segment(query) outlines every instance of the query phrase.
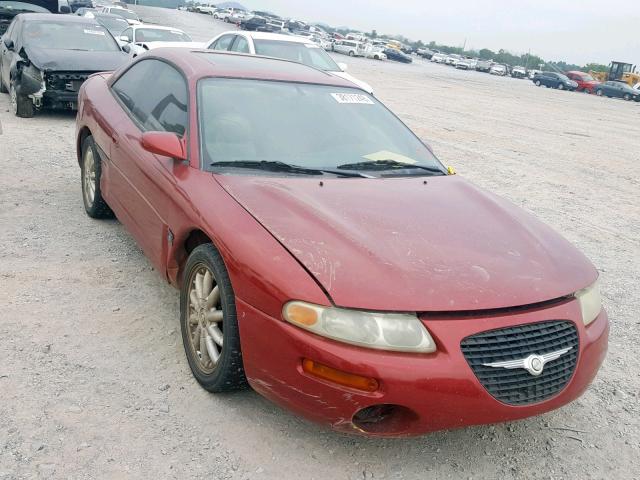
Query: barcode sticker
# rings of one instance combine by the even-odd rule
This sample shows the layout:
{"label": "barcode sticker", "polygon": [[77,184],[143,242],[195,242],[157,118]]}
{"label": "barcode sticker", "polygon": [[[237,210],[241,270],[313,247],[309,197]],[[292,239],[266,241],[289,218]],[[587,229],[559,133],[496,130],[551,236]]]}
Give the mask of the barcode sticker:
{"label": "barcode sticker", "polygon": [[91,30],[84,29],[84,33],[94,35],[99,35],[103,36],[105,35],[105,31]]}
{"label": "barcode sticker", "polygon": [[362,94],[342,93],[331,93],[331,95],[338,103],[345,104],[375,104],[368,96]]}

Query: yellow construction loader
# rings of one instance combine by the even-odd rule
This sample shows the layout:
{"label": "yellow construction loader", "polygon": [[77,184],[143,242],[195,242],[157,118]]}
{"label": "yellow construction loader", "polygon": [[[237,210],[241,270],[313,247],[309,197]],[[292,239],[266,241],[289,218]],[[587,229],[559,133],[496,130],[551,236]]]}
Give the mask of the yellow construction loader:
{"label": "yellow construction loader", "polygon": [[636,73],[636,66],[625,62],[612,61],[609,66],[609,72],[591,71],[588,73],[597,80],[603,82],[610,80],[621,80],[628,84],[632,87],[640,82],[640,73]]}

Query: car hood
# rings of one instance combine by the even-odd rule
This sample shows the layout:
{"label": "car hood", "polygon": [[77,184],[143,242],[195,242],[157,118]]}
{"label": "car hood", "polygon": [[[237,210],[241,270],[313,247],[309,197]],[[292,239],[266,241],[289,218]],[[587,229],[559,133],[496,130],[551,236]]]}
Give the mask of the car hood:
{"label": "car hood", "polygon": [[373,94],[373,90],[371,86],[367,83],[358,79],[343,71],[329,71],[328,73],[335,76],[349,81],[364,90],[369,94]]}
{"label": "car hood", "polygon": [[84,71],[91,72],[115,70],[128,61],[127,55],[120,51],[87,51],[65,50],[36,48],[26,46],[25,50],[30,61],[37,67],[46,71]]}
{"label": "car hood", "polygon": [[534,304],[572,294],[595,281],[598,274],[588,259],[560,235],[520,208],[455,176],[431,177],[424,184],[424,178],[362,179],[311,179],[216,175],[215,179],[303,265],[323,287],[336,305],[361,309],[396,311],[462,311],[501,308]]}

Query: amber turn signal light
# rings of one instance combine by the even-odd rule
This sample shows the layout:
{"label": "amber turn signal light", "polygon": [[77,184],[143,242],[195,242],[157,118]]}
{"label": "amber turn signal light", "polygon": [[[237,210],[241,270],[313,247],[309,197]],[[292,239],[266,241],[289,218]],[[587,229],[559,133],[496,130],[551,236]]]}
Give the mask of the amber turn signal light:
{"label": "amber turn signal light", "polygon": [[351,388],[368,392],[373,392],[379,389],[379,384],[376,379],[357,375],[341,371],[313,361],[309,359],[304,359],[302,365],[304,372],[315,377],[344,386]]}

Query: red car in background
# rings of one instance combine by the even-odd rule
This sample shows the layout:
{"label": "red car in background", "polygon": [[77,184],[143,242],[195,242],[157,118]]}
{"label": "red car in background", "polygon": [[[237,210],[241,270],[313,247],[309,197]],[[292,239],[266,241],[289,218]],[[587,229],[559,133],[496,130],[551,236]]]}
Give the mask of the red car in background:
{"label": "red car in background", "polygon": [[576,91],[583,91],[590,94],[595,93],[596,88],[600,83],[587,73],[579,71],[570,71],[565,73],[566,76],[577,83],[578,83],[578,88],[577,86]]}
{"label": "red car in background", "polygon": [[77,150],[85,211],[94,219],[117,215],[159,272],[180,291],[180,321],[187,360],[198,383],[213,393],[249,386],[278,404],[340,431],[381,436],[413,435],[435,430],[523,418],[558,408],[581,395],[595,376],[606,353],[609,324],[601,305],[596,268],[568,241],[518,207],[448,172],[430,150],[377,99],[346,81],[304,65],[271,58],[180,49],[156,49],[114,73],[94,75],[81,87],[77,120]]}

